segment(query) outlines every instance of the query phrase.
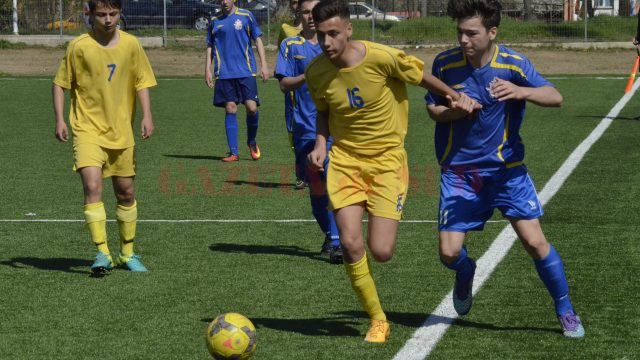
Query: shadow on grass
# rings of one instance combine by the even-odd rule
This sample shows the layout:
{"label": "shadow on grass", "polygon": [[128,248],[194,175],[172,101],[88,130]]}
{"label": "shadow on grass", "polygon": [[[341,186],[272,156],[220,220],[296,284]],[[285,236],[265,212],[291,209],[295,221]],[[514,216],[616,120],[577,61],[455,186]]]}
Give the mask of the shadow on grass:
{"label": "shadow on grass", "polygon": [[[336,316],[330,317],[303,319],[252,318],[250,319],[259,329],[260,327],[312,336],[347,336],[358,337],[364,335],[359,328],[362,323],[368,321],[369,317],[364,311],[345,311],[332,313]],[[445,317],[436,316],[431,318],[429,325],[448,324],[456,326],[495,331],[533,331],[561,333],[560,328],[551,328],[520,326],[497,326],[493,324],[475,322]],[[385,312],[389,321],[393,324],[416,328],[423,325],[428,314],[419,313]],[[203,318],[203,322],[210,323],[214,318]]]}
{"label": "shadow on grass", "polygon": [[201,155],[193,155],[173,154],[163,154],[163,156],[173,158],[183,159],[204,160],[220,160],[224,157],[217,156]]}
{"label": "shadow on grass", "polygon": [[[23,268],[32,267],[40,270],[59,271],[70,273],[83,274],[91,274],[89,268],[93,261],[82,259],[58,258],[49,258],[19,257],[4,261],[0,261],[0,264],[3,265],[15,268]],[[74,268],[84,268],[87,270],[78,270]]]}
{"label": "shadow on grass", "polygon": [[[499,326],[494,324],[477,322],[465,320],[458,318],[455,319],[447,317],[437,316],[430,316],[429,314],[421,313],[384,312],[391,323],[409,327],[417,328],[425,324],[425,320],[429,317],[429,322],[425,325],[430,326],[442,324],[450,324],[454,326],[469,328],[475,328],[483,330],[500,331],[529,331],[546,332],[561,333],[560,327],[555,327],[551,328],[547,327],[517,326]],[[351,318],[363,318],[367,319],[368,315],[364,312],[348,311],[336,313]]]}
{"label": "shadow on grass", "polygon": [[[281,331],[297,333],[302,335],[313,336],[346,336],[357,337],[361,336],[360,330],[353,326],[358,325],[359,321],[350,320],[346,318],[326,318],[295,319],[259,318],[252,318],[250,319],[257,328],[267,328]],[[214,320],[210,318],[203,318],[203,322],[209,323]]]}
{"label": "shadow on grass", "polygon": [[321,257],[319,252],[309,251],[303,248],[296,246],[282,246],[274,245],[270,246],[264,245],[248,245],[224,243],[217,243],[209,246],[210,250],[215,252],[234,253],[256,254],[271,255],[280,255],[300,257],[305,257],[314,260],[328,262],[328,259]]}
{"label": "shadow on grass", "polygon": [[[604,115],[601,115],[603,116],[597,115],[578,115],[575,117],[582,118],[589,118],[602,119],[608,116]],[[640,120],[640,116],[634,117],[621,117],[619,116],[612,119],[613,120],[627,120],[638,121]]]}
{"label": "shadow on grass", "polygon": [[240,186],[245,184],[251,186],[262,188],[294,188],[294,184],[290,183],[270,182],[256,182],[240,180],[228,180],[224,182],[227,183],[233,184],[237,186]]}

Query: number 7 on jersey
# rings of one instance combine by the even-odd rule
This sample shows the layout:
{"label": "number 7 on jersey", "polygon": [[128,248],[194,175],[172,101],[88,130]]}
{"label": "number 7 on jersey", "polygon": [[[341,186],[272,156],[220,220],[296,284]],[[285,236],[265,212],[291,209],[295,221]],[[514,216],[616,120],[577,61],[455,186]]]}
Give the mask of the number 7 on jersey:
{"label": "number 7 on jersey", "polygon": [[108,76],[108,81],[111,81],[112,78],[115,70],[116,68],[116,64],[109,64],[106,66],[110,69],[109,78]]}

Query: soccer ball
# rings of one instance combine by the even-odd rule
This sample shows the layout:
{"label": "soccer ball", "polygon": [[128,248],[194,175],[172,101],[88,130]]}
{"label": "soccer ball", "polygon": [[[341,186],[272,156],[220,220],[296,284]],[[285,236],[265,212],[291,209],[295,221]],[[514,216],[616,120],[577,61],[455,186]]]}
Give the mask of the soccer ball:
{"label": "soccer ball", "polygon": [[254,353],[256,349],[256,331],[255,327],[249,319],[242,315],[237,313],[226,313],[218,316],[212,321],[208,327],[206,334],[206,341],[208,349],[212,356],[216,359],[239,359],[237,360],[249,359]]}

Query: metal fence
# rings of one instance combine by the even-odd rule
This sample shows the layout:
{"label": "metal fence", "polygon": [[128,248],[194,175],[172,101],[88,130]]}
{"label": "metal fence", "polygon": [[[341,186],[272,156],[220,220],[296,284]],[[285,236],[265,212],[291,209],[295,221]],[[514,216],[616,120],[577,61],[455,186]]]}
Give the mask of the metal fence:
{"label": "metal fence", "polygon": [[[602,41],[629,41],[635,33],[636,21],[636,0],[503,0],[503,19],[499,34],[503,41],[514,42]],[[455,31],[451,20],[446,17],[446,0],[354,0],[350,5],[357,38],[400,45],[413,44],[451,43],[455,41]],[[139,36],[163,36],[167,39],[203,38],[208,18],[221,10],[217,0],[123,0],[123,14],[120,27]],[[17,34],[77,35],[87,30],[85,18],[85,0],[0,0],[0,34]],[[252,11],[265,33],[265,43],[274,45],[282,22],[291,20],[287,0],[237,0],[237,6]]]}

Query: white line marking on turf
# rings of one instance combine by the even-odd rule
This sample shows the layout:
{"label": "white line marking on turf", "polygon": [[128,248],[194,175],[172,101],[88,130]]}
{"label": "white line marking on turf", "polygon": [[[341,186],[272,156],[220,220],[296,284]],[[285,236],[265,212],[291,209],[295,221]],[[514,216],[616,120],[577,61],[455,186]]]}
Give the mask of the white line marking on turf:
{"label": "white line marking on turf", "polygon": [[[458,316],[452,305],[452,289],[442,301],[399,351],[395,356],[393,360],[413,360],[424,359],[430,354],[449,327]],[[634,94],[640,86],[640,79],[634,83],[632,91],[624,95],[594,129],[574,150],[547,183],[539,194],[540,202],[544,205],[553,197],[571,174],[591,147],[603,134]],[[513,245],[518,236],[508,224],[499,234],[486,252],[477,262],[476,274],[474,278],[473,291],[474,296],[479,292],[483,285]]]}
{"label": "white line marking on turf", "polygon": [[[299,223],[316,222],[316,219],[140,219],[136,222],[151,223]],[[0,222],[33,223],[57,223],[68,223],[85,222],[85,219],[0,219]],[[400,220],[401,223],[437,223],[437,220]],[[507,220],[491,220],[487,223],[503,223],[508,222]],[[117,220],[109,219],[108,222],[114,222]],[[364,222],[368,222],[365,218]]]}

